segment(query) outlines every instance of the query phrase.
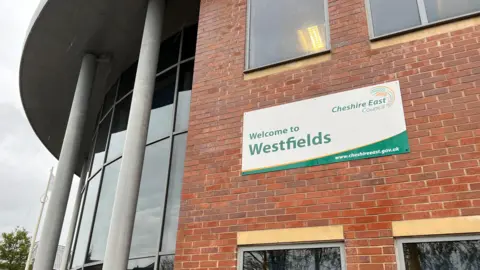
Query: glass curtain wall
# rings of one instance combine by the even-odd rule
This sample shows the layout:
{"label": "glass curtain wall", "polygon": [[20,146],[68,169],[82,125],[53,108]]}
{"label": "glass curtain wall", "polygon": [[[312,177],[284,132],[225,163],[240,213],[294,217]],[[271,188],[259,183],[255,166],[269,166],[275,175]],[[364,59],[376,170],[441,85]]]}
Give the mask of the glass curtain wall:
{"label": "glass curtain wall", "polygon": [[[188,122],[193,75],[193,69],[197,31],[197,24],[184,29],[162,42],[153,100],[142,176],[130,254],[129,269],[157,269],[166,270],[173,269],[173,263],[180,206],[180,199],[187,139]],[[108,234],[117,184],[121,163],[136,70],[136,64],[132,64],[121,76],[108,92],[105,97],[92,143],[92,149],[89,161],[90,167],[88,180],[83,189],[81,212],[77,220],[75,239],[71,252],[70,269],[101,269],[105,253]]]}

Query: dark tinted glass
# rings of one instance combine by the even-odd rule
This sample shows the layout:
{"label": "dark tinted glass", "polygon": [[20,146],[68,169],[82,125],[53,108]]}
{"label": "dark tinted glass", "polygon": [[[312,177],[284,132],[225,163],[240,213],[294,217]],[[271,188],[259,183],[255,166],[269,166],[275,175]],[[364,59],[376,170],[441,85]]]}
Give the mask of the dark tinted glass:
{"label": "dark tinted glass", "polygon": [[91,174],[93,174],[99,169],[100,169],[104,162],[105,156],[105,151],[108,134],[110,126],[111,114],[110,112],[100,124],[96,140],[93,159],[92,163],[92,167]]}
{"label": "dark tinted glass", "polygon": [[325,12],[324,1],[318,0],[251,0],[250,26],[249,27],[250,34],[249,41],[249,68],[255,68],[314,53],[326,50],[327,46]]}
{"label": "dark tinted glass", "polygon": [[416,26],[421,25],[421,22],[418,7],[417,0],[370,0],[370,5],[374,32],[375,36],[380,36],[386,34],[403,30]]}
{"label": "dark tinted glass", "polygon": [[181,65],[180,74],[179,87],[179,91],[190,90],[192,90],[193,81],[194,61],[192,60]]}
{"label": "dark tinted glass", "polygon": [[406,269],[411,270],[439,270],[462,269],[469,270],[480,269],[480,240],[473,240],[469,241],[459,241],[437,242],[413,243],[409,243],[403,244],[403,249]]}
{"label": "dark tinted glass", "polygon": [[121,162],[121,159],[105,167],[105,170],[101,187],[100,195],[95,218],[91,242],[89,248],[89,255],[87,258],[86,263],[90,262],[102,260],[104,256],[109,229],[116,189]]}
{"label": "dark tinted glass", "polygon": [[161,251],[166,252],[175,252],[178,223],[181,199],[182,179],[183,181],[184,166],[187,138],[186,134],[175,136],[172,154],[172,161],[170,175],[166,208],[164,228]]}
{"label": "dark tinted glass", "polygon": [[253,251],[247,251],[243,253],[243,270],[312,270],[322,269],[323,270],[332,270],[341,269],[341,261],[340,248],[334,247],[330,248],[299,249],[277,250]]}
{"label": "dark tinted glass", "polygon": [[87,247],[95,208],[98,192],[100,174],[99,172],[88,184],[88,188],[82,215],[81,223],[80,223],[76,246],[74,256],[72,262],[72,267],[83,265],[85,258],[87,254]]}
{"label": "dark tinted glass", "polygon": [[433,22],[437,21],[467,14],[480,11],[480,0],[424,0],[426,8],[428,18],[429,22]]}
{"label": "dark tinted glass", "polygon": [[196,24],[189,27],[184,30],[183,44],[182,53],[182,60],[190,58],[194,56],[195,56],[197,35],[198,25],[199,24]]}
{"label": "dark tinted glass", "polygon": [[88,270],[102,270],[103,266],[104,265],[101,264],[97,265],[86,267],[83,269]]}
{"label": "dark tinted glass", "polygon": [[129,261],[128,266],[128,270],[154,270],[155,258],[143,258],[145,259],[141,259],[133,260]]}
{"label": "dark tinted glass", "polygon": [[172,131],[173,111],[173,106],[175,87],[176,70],[174,69],[157,78],[155,88],[149,125],[147,143],[149,143],[169,135]]}
{"label": "dark tinted glass", "polygon": [[137,69],[137,65],[138,63],[137,62],[133,64],[123,73],[122,74],[120,80],[120,84],[118,90],[117,100],[121,99],[126,94],[132,90],[133,90],[136,74]]}
{"label": "dark tinted glass", "polygon": [[159,72],[177,63],[178,62],[180,43],[181,37],[181,33],[177,33],[164,41],[163,42],[160,49],[160,54],[159,56],[157,72]]}
{"label": "dark tinted glass", "polygon": [[172,255],[170,256],[164,256],[160,258],[159,266],[158,269],[161,270],[174,270],[174,256]]}
{"label": "dark tinted glass", "polygon": [[166,183],[169,164],[169,158],[170,138],[147,147],[146,149],[137,209],[130,253],[130,257],[138,257],[152,255],[156,253],[163,220],[163,209],[165,198]]}
{"label": "dark tinted glass", "polygon": [[106,95],[104,100],[102,112],[102,116],[106,114],[112,107],[114,105],[116,94],[117,87],[117,83],[115,83],[111,88]]}
{"label": "dark tinted glass", "polygon": [[123,151],[129,114],[130,110],[131,102],[131,94],[121,101],[115,108],[110,137],[108,152],[107,162],[112,160],[122,155]]}
{"label": "dark tinted glass", "polygon": [[177,108],[175,123],[175,131],[182,131],[188,128],[189,117],[191,98],[191,92],[193,80],[193,74],[194,62],[192,61],[186,63],[181,66],[180,75],[178,95]]}

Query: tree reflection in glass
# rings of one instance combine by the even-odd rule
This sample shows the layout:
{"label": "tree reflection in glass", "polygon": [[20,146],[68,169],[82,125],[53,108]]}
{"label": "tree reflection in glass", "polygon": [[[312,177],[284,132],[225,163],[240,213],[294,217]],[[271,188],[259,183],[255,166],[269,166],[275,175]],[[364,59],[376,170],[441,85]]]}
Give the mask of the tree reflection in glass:
{"label": "tree reflection in glass", "polygon": [[174,268],[174,256],[172,255],[170,256],[165,256],[161,257],[159,265],[159,270],[173,270]]}
{"label": "tree reflection in glass", "polygon": [[330,247],[328,248],[296,249],[278,250],[250,251],[243,252],[243,270],[332,270],[341,269],[341,262],[340,247]]}
{"label": "tree reflection in glass", "polygon": [[155,258],[153,257],[149,258],[145,258],[133,260],[129,261],[128,268],[127,270],[153,270],[154,268],[155,262]]}
{"label": "tree reflection in glass", "polygon": [[413,243],[407,243],[403,244],[404,257],[406,270],[448,270],[452,269],[461,270],[475,270],[480,269],[480,240],[472,240],[470,241],[453,241],[435,242]]}

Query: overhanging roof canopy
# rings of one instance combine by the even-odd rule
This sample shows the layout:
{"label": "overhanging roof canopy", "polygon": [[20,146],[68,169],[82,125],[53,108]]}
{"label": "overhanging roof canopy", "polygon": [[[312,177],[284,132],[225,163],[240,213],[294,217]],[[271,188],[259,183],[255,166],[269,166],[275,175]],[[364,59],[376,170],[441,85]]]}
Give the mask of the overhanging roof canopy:
{"label": "overhanging roof canopy", "polygon": [[[137,59],[138,55],[147,4],[147,0],[44,0],[40,4],[32,20],[24,47],[20,68],[20,94],[27,117],[36,134],[46,147],[55,157],[59,157],[83,53],[88,52],[100,55],[108,55],[111,60],[107,63],[99,63],[95,81],[84,135],[81,148],[82,153],[88,153],[95,126],[96,117],[106,92],[122,71]],[[189,22],[194,23],[198,17],[198,1],[181,0],[168,2],[163,35],[167,36]],[[80,160],[76,172],[80,173],[82,161]],[[193,6],[189,10],[186,6]]]}

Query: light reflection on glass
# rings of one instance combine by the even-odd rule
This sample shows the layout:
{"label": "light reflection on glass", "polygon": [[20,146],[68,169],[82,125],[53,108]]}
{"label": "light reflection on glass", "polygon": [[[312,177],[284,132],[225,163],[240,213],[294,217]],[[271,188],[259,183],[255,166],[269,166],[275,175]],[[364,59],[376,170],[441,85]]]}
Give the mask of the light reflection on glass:
{"label": "light reflection on glass", "polygon": [[298,40],[301,47],[304,52],[311,53],[319,52],[326,49],[325,41],[325,26],[318,27],[320,26],[316,25],[309,27],[305,29],[301,29],[297,30]]}

